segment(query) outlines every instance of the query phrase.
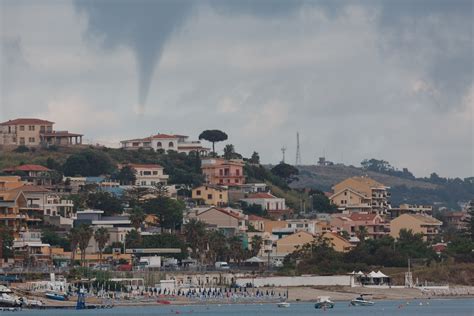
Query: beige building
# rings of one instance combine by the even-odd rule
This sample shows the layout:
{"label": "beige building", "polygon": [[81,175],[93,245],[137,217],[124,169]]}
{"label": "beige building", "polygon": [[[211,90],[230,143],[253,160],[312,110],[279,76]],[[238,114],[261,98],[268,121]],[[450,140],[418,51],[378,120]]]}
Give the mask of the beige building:
{"label": "beige building", "polygon": [[390,195],[388,187],[368,177],[351,177],[331,187],[334,193],[329,197],[332,203],[338,206],[339,210],[353,212],[372,212],[380,214],[385,214],[389,208],[389,203],[388,199]]}
{"label": "beige building", "polygon": [[331,232],[327,232],[322,234],[323,238],[325,238],[329,240],[331,244],[333,249],[338,252],[347,252],[351,250],[354,246],[347,240],[340,235],[336,233]]}
{"label": "beige building", "polygon": [[209,184],[231,186],[239,186],[245,183],[245,178],[243,170],[244,162],[240,159],[235,159],[227,160],[220,158],[210,158],[208,159],[203,159],[201,162],[201,169],[205,179],[205,182]]}
{"label": "beige building", "polygon": [[54,131],[53,128],[54,122],[32,118],[20,118],[0,123],[0,145],[14,146],[25,145],[23,146],[56,145],[65,146],[69,145],[80,144],[82,143],[82,134],[69,133],[68,131]]}
{"label": "beige building", "polygon": [[391,221],[390,228],[390,235],[395,238],[398,238],[401,230],[403,229],[410,230],[414,233],[418,233],[422,234],[425,241],[431,241],[439,234],[439,230],[442,224],[442,222],[430,216],[418,214],[403,214],[396,218]]}
{"label": "beige building", "polygon": [[166,153],[171,150],[180,153],[184,153],[189,154],[193,152],[197,153],[202,156],[207,156],[210,150],[209,148],[203,147],[200,141],[189,141],[188,138],[190,137],[183,135],[157,134],[149,137],[136,139],[125,140],[121,141],[122,148],[127,150],[150,149],[157,151],[162,151]]}
{"label": "beige building", "polygon": [[300,231],[277,240],[275,243],[276,247],[275,249],[276,253],[276,256],[284,256],[293,252],[298,248],[300,248],[305,244],[312,242],[315,238],[314,235],[304,231]]}
{"label": "beige building", "polygon": [[208,185],[203,185],[193,189],[192,192],[192,199],[198,200],[200,202],[204,203],[205,205],[224,206],[228,205],[228,191],[226,187],[212,185],[206,184]]}
{"label": "beige building", "polygon": [[229,208],[222,208],[212,207],[208,209],[203,211],[197,210],[188,214],[188,220],[194,218],[207,224],[212,228],[212,227],[226,231],[232,233],[243,232],[247,231],[247,226],[248,216],[236,210]]}

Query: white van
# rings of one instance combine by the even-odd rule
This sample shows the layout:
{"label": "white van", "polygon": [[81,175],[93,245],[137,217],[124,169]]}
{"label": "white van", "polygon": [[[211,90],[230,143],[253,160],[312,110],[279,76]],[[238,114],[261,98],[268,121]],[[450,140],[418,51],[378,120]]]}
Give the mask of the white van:
{"label": "white van", "polygon": [[221,270],[229,270],[230,268],[230,267],[227,262],[226,262],[220,261],[222,262],[216,262],[215,264],[215,268]]}

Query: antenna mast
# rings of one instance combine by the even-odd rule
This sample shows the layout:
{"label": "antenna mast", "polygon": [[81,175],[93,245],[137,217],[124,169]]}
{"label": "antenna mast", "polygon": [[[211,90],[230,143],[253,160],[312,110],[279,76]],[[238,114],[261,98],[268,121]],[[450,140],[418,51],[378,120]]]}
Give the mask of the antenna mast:
{"label": "antenna mast", "polygon": [[282,163],[285,163],[285,153],[287,148],[284,146],[281,148],[282,156]]}
{"label": "antenna mast", "polygon": [[298,131],[296,135],[297,141],[296,157],[295,164],[296,166],[301,165],[301,157],[300,146],[299,137],[299,133]]}

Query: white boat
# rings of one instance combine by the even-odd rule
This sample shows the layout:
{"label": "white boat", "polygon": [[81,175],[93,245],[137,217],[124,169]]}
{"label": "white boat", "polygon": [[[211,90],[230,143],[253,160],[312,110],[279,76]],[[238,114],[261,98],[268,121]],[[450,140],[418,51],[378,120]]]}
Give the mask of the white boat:
{"label": "white boat", "polygon": [[351,305],[356,306],[373,306],[375,303],[372,301],[371,301],[364,299],[364,295],[362,293],[360,296],[352,300],[351,301]]}
{"label": "white boat", "polygon": [[280,308],[286,308],[290,307],[290,303],[286,302],[280,302],[276,304],[278,305],[277,306]]}
{"label": "white boat", "polygon": [[22,305],[20,300],[16,297],[6,293],[0,293],[0,306],[9,307],[15,307],[20,306]]}
{"label": "white boat", "polygon": [[334,308],[335,303],[331,301],[329,296],[320,296],[314,306],[317,309],[330,309]]}

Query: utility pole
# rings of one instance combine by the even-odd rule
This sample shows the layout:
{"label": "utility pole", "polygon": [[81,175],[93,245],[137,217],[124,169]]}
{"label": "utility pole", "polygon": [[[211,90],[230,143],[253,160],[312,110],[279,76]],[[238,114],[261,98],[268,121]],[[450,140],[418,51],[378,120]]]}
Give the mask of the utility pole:
{"label": "utility pole", "polygon": [[287,148],[284,146],[281,148],[282,154],[282,161],[280,162],[285,163],[285,153]]}

